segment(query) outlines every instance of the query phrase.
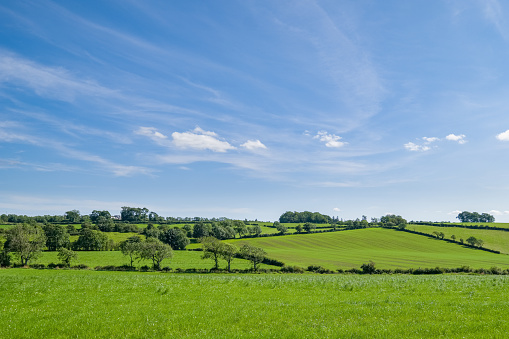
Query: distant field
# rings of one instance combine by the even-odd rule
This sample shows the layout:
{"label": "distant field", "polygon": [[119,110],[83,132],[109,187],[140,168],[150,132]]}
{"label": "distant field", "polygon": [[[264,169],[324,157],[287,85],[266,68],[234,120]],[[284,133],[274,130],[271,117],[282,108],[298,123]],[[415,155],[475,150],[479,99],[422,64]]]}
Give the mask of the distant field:
{"label": "distant field", "polygon": [[[129,233],[109,232],[102,232],[106,235],[116,243],[123,241],[132,236],[139,236],[143,241],[145,238],[145,236],[141,234],[135,233]],[[76,241],[79,237],[79,235],[73,235],[75,236],[70,236],[70,241],[72,242]]]}
{"label": "distant field", "polygon": [[[484,223],[476,222],[474,223],[466,222],[464,223],[447,223],[444,225],[453,225],[472,226],[477,226],[475,225],[482,226],[494,227],[505,228],[509,228],[509,223]],[[413,224],[409,224],[409,226],[414,226]]]}
{"label": "distant field", "polygon": [[[78,260],[72,264],[84,264],[92,268],[98,266],[105,266],[109,265],[120,266],[130,264],[130,260],[119,251],[75,251],[78,255]],[[214,263],[212,259],[201,259],[203,252],[191,251],[174,251],[174,257],[163,261],[161,265],[163,267],[167,266],[173,269],[179,268],[186,269],[196,268],[199,269],[209,269],[213,267]],[[46,265],[50,263],[59,263],[57,256],[57,252],[44,252],[42,255],[35,263],[41,263]],[[231,269],[248,269],[253,266],[249,261],[242,259],[233,259]],[[134,266],[138,268],[145,265],[151,266],[153,261],[145,260],[139,261],[135,261]],[[220,268],[226,268],[226,261],[220,260],[219,264]],[[260,268],[278,268],[274,266],[261,265]]]}
{"label": "distant field", "polygon": [[451,235],[455,235],[457,242],[461,237],[466,244],[466,239],[472,236],[478,239],[482,239],[484,242],[484,247],[491,249],[500,251],[502,253],[509,254],[509,231],[503,231],[484,229],[470,229],[455,227],[443,227],[419,225],[407,225],[408,229],[431,234],[436,231],[445,233],[445,238],[451,239]]}
{"label": "distant field", "polygon": [[5,338],[164,338],[435,338],[505,338],[509,330],[507,315],[509,311],[509,277],[456,275],[425,276],[385,275],[380,276],[282,275],[225,275],[221,274],[199,275],[152,273],[9,269],[0,271],[0,337]]}
{"label": "distant field", "polygon": [[233,240],[227,241],[238,245],[247,242],[265,249],[269,257],[281,260],[289,265],[297,265],[305,267],[309,265],[321,265],[330,269],[336,269],[359,268],[362,264],[373,260],[378,268],[402,268],[459,267],[465,265],[475,268],[489,268],[493,266],[504,268],[509,267],[509,255],[495,254],[413,234],[387,229],[360,229],[346,231],[316,234],[295,235],[287,236]]}

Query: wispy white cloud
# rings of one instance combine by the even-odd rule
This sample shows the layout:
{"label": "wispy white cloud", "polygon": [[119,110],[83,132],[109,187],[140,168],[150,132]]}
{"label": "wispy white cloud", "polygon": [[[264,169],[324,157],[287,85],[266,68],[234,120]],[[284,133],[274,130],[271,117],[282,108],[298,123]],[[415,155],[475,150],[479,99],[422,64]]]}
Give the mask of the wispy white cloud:
{"label": "wispy white cloud", "polygon": [[50,67],[41,65],[8,52],[0,49],[0,83],[7,83],[24,86],[33,90],[37,95],[44,96],[59,100],[72,102],[78,94],[82,94],[90,96],[113,97],[119,97],[118,92],[102,86],[91,80],[81,79],[78,78],[70,72],[60,67]]}
{"label": "wispy white cloud", "polygon": [[252,150],[267,149],[267,147],[259,140],[249,140],[239,146],[246,148],[248,150]]}
{"label": "wispy white cloud", "polygon": [[[409,151],[416,152],[425,152],[438,147],[435,143],[442,141],[442,139],[435,137],[422,137],[420,143],[409,142],[404,144],[404,148]],[[465,140],[466,136],[462,134],[460,135],[450,134],[445,137],[446,140],[459,142],[457,143],[462,144],[468,142]]]}
{"label": "wispy white cloud", "polygon": [[463,134],[460,135],[450,134],[446,136],[446,140],[453,141],[455,141],[459,143],[460,144],[464,144],[468,141],[464,139],[467,137]]}
{"label": "wispy white cloud", "polygon": [[439,138],[435,137],[423,137],[422,139],[424,140],[426,144],[429,144],[440,140]]}
{"label": "wispy white cloud", "polygon": [[332,211],[339,212],[342,210],[336,207],[332,209],[334,210]]}
{"label": "wispy white cloud", "polygon": [[496,29],[503,38],[507,40],[508,36],[507,26],[505,20],[505,15],[501,3],[497,0],[478,0],[483,8],[483,12],[485,17]]}
{"label": "wispy white cloud", "polygon": [[412,142],[407,142],[409,143],[404,144],[404,148],[410,151],[417,152],[423,152],[431,150],[431,147],[430,147],[426,145],[419,145]]}
{"label": "wispy white cloud", "polygon": [[74,149],[64,143],[40,137],[34,136],[21,132],[6,130],[5,127],[0,127],[0,142],[21,143],[52,149],[67,157],[82,161],[84,161],[98,164],[115,175],[118,176],[129,176],[137,174],[150,174],[154,171],[146,167],[125,165],[119,164],[104,158],[103,157]]}
{"label": "wispy white cloud", "polygon": [[501,133],[497,135],[496,136],[497,139],[501,141],[509,141],[509,130],[506,131]]}
{"label": "wispy white cloud", "polygon": [[334,148],[338,148],[342,147],[348,143],[340,141],[338,141],[342,139],[342,137],[332,134],[327,133],[327,131],[319,131],[313,138],[313,139],[317,139],[321,141],[322,142],[324,142],[326,147]]}
{"label": "wispy white cloud", "polygon": [[509,211],[502,211],[496,210],[493,210],[489,211],[489,214],[491,214],[495,216],[498,216],[509,215]]}
{"label": "wispy white cloud", "polygon": [[219,140],[216,133],[208,131],[205,131],[198,127],[196,127],[193,131],[180,133],[180,132],[172,132],[173,143],[176,147],[184,149],[209,150],[216,152],[224,153],[230,150],[236,149],[236,147],[232,146],[228,141]]}

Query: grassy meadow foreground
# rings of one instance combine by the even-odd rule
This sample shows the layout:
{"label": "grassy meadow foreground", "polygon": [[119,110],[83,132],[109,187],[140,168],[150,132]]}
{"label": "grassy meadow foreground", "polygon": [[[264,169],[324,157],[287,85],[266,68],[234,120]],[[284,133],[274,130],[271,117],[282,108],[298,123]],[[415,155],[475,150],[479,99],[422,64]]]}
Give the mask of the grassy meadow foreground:
{"label": "grassy meadow foreground", "polygon": [[422,276],[400,275],[286,275],[275,274],[255,275],[214,275],[58,270],[6,269],[0,271],[0,338],[53,338],[84,337],[113,338],[194,338],[199,337],[258,338],[263,337],[310,338],[365,338],[480,337],[504,337],[509,330],[509,324],[506,320],[509,309],[509,276],[456,275]]}

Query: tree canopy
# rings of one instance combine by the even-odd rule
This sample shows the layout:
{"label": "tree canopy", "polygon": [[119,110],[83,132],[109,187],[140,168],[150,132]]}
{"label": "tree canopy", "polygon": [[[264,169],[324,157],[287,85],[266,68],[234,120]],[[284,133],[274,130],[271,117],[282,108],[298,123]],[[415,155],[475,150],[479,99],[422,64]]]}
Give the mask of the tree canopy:
{"label": "tree canopy", "polygon": [[490,223],[495,221],[495,220],[494,216],[487,213],[484,213],[480,214],[477,212],[472,212],[464,211],[460,213],[459,213],[457,217],[455,217],[461,221],[459,222],[485,222]]}
{"label": "tree canopy", "polygon": [[317,212],[311,212],[307,211],[301,212],[294,212],[288,211],[283,214],[279,217],[279,222],[284,223],[304,223],[306,222],[322,224],[327,223],[331,223],[332,219],[330,216],[324,215]]}

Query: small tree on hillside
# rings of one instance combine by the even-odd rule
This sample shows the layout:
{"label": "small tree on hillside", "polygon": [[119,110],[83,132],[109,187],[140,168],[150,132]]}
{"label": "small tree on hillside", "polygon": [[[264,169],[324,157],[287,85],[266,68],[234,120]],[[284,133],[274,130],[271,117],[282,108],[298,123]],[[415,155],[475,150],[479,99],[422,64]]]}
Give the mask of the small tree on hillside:
{"label": "small tree on hillside", "polygon": [[221,258],[221,253],[222,243],[217,239],[213,237],[202,237],[204,238],[200,238],[200,242],[202,243],[203,253],[202,259],[206,259],[208,258],[213,259],[215,264],[214,269],[218,269],[219,265],[218,264],[220,256]]}
{"label": "small tree on hillside", "polygon": [[165,243],[170,245],[173,250],[184,250],[190,242],[189,238],[186,235],[186,231],[182,229],[178,228],[172,228],[174,229],[169,229],[160,235],[161,240]]}
{"label": "small tree on hillside", "polygon": [[280,234],[285,234],[287,231],[287,227],[282,224],[278,222],[276,223],[278,224],[274,223],[276,227],[276,228]]}
{"label": "small tree on hillside", "polygon": [[57,258],[63,262],[63,263],[66,267],[70,267],[71,266],[71,262],[77,260],[79,255],[75,252],[71,250],[64,247],[60,247],[58,251]]}
{"label": "small tree on hillside", "polygon": [[141,238],[138,236],[133,236],[128,238],[120,243],[120,249],[122,253],[124,256],[128,256],[130,259],[130,267],[133,268],[133,264],[134,260],[138,254],[140,248]]}
{"label": "small tree on hillside", "polygon": [[468,238],[467,237],[466,242],[472,246],[475,246],[477,243],[477,239],[474,237],[472,236]]}
{"label": "small tree on hillside", "polygon": [[21,265],[28,265],[30,260],[37,259],[46,243],[46,237],[43,230],[40,226],[25,224],[18,224],[7,232],[7,240],[4,245],[7,250],[14,253],[20,259]]}
{"label": "small tree on hillside", "polygon": [[154,269],[159,270],[161,262],[166,259],[173,257],[173,253],[172,248],[168,245],[163,243],[159,240],[154,238],[149,238],[144,241],[140,243],[138,254],[140,259],[148,260],[152,260]]}
{"label": "small tree on hillside", "polygon": [[245,244],[241,246],[240,251],[239,251],[241,256],[245,259],[249,260],[253,263],[253,267],[254,271],[257,271],[258,267],[259,264],[262,263],[267,253],[261,248],[252,246],[248,244]]}
{"label": "small tree on hillside", "polygon": [[316,230],[316,225],[312,224],[313,223],[306,222],[303,227],[306,232],[311,233],[315,228]]}
{"label": "small tree on hillside", "polygon": [[238,252],[239,251],[237,247],[231,244],[227,243],[222,243],[219,250],[220,257],[227,261],[227,268],[230,273],[231,270],[231,263],[235,256]]}

